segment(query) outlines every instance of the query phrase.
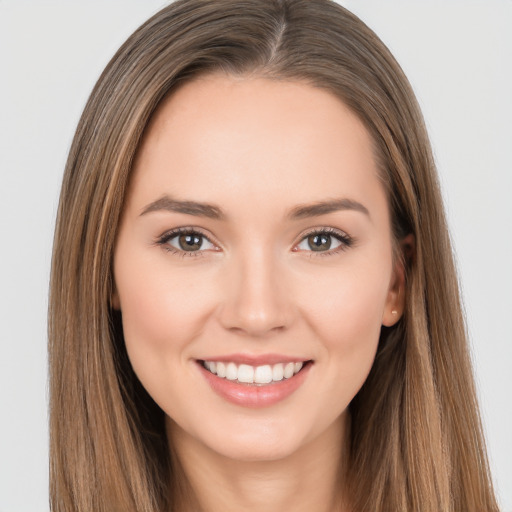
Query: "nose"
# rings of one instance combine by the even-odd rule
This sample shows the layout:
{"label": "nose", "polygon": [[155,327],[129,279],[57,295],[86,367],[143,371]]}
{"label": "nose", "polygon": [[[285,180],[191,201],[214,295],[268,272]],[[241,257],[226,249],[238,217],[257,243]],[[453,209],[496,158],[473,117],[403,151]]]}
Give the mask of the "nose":
{"label": "nose", "polygon": [[224,286],[223,298],[219,316],[221,324],[229,331],[253,337],[264,337],[270,333],[282,331],[289,327],[292,320],[292,297],[288,294],[283,270],[273,256],[261,250],[257,251],[252,250],[250,254],[237,258],[232,263],[223,280]]}

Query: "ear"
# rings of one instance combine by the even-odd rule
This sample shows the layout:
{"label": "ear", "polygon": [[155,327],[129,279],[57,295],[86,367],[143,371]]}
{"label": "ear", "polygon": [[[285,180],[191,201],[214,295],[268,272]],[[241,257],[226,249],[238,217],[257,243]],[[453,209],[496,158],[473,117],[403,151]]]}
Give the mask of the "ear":
{"label": "ear", "polygon": [[383,313],[382,321],[382,325],[389,327],[395,325],[402,316],[405,309],[406,299],[406,266],[411,259],[415,251],[415,239],[413,234],[409,234],[399,242],[399,256],[396,260],[386,302]]}
{"label": "ear", "polygon": [[112,309],[120,311],[121,308],[120,303],[119,295],[115,284],[114,282],[112,286],[113,288],[110,298],[110,306]]}

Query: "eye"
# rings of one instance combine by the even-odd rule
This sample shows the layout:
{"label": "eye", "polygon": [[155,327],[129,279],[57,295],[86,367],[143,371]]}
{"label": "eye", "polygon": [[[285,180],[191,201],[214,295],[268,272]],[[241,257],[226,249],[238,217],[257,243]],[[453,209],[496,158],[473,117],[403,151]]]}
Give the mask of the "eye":
{"label": "eye", "polygon": [[333,228],[324,228],[309,233],[304,237],[294,250],[322,253],[328,254],[337,252],[340,250],[344,250],[352,245],[353,241],[349,236],[344,233]]}
{"label": "eye", "polygon": [[165,249],[175,253],[183,253],[179,255],[195,256],[206,250],[217,250],[217,247],[203,234],[193,229],[185,228],[181,228],[166,233],[158,239],[157,243],[165,248]]}

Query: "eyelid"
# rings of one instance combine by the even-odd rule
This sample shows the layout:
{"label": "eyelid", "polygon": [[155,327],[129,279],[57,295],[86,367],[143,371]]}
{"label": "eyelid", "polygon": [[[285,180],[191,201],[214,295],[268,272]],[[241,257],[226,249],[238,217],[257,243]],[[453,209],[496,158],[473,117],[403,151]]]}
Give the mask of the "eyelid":
{"label": "eyelid", "polygon": [[184,251],[168,244],[169,240],[170,240],[181,234],[194,234],[199,235],[215,246],[215,251],[221,251],[221,246],[210,234],[206,234],[204,230],[201,228],[193,226],[181,226],[183,227],[174,228],[166,231],[155,239],[155,245],[161,246],[164,250],[183,257],[199,257],[204,256],[204,253],[212,251],[211,249],[192,251]]}
{"label": "eyelid", "polygon": [[[302,252],[309,253],[309,257],[333,255],[341,251],[346,250],[354,245],[355,239],[344,231],[336,228],[324,226],[325,227],[318,227],[312,228],[301,234],[299,239],[292,250],[295,252]],[[340,242],[340,246],[326,251],[316,251],[298,250],[297,246],[301,243],[308,237],[317,234],[326,234],[335,238]]]}

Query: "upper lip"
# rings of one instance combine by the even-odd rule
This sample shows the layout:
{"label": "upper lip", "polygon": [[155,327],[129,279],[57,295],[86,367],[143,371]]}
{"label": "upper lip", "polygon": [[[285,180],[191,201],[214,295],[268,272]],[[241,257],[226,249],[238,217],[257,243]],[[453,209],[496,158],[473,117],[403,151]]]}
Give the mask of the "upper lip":
{"label": "upper lip", "polygon": [[231,354],[220,356],[205,357],[202,361],[217,362],[232,362],[238,365],[243,364],[253,366],[272,365],[280,363],[299,362],[305,362],[310,360],[310,359],[298,356],[297,357],[288,355],[278,354],[258,354],[260,355],[243,354],[237,353],[239,354]]}

